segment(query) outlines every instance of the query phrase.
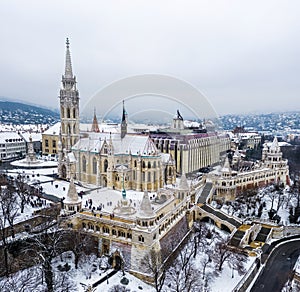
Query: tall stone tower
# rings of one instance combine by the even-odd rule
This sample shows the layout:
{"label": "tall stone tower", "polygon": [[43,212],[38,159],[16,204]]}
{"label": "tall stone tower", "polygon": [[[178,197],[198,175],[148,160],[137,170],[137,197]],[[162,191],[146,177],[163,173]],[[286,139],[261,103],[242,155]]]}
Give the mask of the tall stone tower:
{"label": "tall stone tower", "polygon": [[68,37],[66,40],[66,50],[65,73],[62,77],[62,86],[60,92],[60,107],[61,129],[60,137],[61,147],[59,147],[59,160],[58,171],[59,177],[64,178],[70,179],[72,175],[71,174],[76,172],[71,171],[75,166],[75,161],[74,156],[71,152],[71,147],[78,141],[79,137],[79,93],[76,87],[76,78],[73,74],[72,69],[71,57],[69,47],[70,43]]}

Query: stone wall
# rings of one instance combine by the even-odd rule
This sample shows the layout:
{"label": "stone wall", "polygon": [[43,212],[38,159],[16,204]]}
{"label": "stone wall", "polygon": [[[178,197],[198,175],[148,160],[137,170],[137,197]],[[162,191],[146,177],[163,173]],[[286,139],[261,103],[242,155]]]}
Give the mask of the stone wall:
{"label": "stone wall", "polygon": [[184,216],[177,224],[172,227],[172,229],[167,232],[166,233],[160,240],[162,261],[164,261],[173,251],[181,241],[188,232],[188,224],[186,216]]}

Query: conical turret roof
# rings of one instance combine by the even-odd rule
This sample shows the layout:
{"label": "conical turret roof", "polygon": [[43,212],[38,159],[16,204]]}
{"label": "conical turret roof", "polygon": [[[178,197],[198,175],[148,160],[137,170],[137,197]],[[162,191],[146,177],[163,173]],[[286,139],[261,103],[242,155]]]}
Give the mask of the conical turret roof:
{"label": "conical turret roof", "polygon": [[226,157],[223,168],[222,167],[222,172],[228,172],[226,173],[231,172],[231,167],[230,166],[229,159],[230,158]]}
{"label": "conical turret roof", "polygon": [[64,203],[70,204],[71,203],[77,203],[81,201],[78,196],[78,195],[75,184],[74,183],[73,178],[71,178],[68,191],[66,199],[65,199]]}
{"label": "conical turret roof", "polygon": [[177,187],[181,190],[189,190],[189,187],[185,173],[183,173],[180,180],[179,187]]}
{"label": "conical turret roof", "polygon": [[139,210],[137,216],[143,218],[154,217],[155,215],[155,214],[152,209],[151,203],[149,198],[148,193],[149,192],[145,191],[141,202]]}

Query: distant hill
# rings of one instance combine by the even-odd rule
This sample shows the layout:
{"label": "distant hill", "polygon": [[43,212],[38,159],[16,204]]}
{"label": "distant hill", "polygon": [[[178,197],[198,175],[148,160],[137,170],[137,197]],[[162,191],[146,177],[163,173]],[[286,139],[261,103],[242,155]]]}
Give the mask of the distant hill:
{"label": "distant hill", "polygon": [[37,106],[35,106],[19,102],[5,101],[0,101],[0,123],[5,124],[53,124],[60,120],[60,114],[56,111],[49,109]]}

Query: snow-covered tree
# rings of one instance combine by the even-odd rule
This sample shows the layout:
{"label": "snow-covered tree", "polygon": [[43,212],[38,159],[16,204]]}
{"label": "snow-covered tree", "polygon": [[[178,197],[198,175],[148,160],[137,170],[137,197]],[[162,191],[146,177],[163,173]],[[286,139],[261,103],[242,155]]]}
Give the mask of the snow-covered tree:
{"label": "snow-covered tree", "polygon": [[194,291],[199,291],[202,286],[201,277],[198,270],[196,269],[194,259],[193,261],[194,255],[194,247],[195,247],[194,243],[190,240],[179,252],[178,256],[172,263],[170,267],[167,272],[167,278],[168,286],[170,291],[182,292],[185,291],[189,292]]}

